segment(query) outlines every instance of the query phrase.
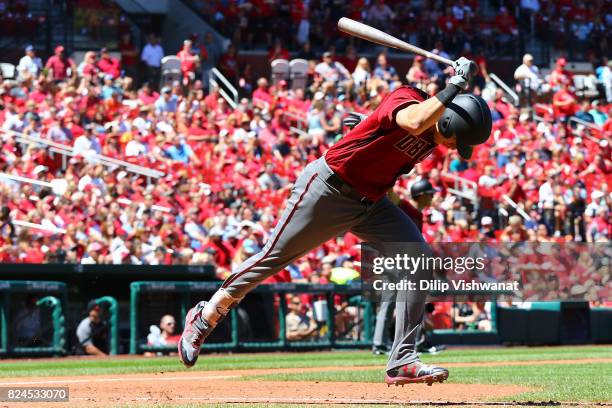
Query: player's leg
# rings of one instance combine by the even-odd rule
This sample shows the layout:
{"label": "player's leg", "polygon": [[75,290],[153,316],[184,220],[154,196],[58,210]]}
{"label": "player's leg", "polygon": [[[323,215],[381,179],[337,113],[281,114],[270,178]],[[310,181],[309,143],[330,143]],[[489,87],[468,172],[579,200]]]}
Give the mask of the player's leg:
{"label": "player's leg", "polygon": [[393,303],[386,301],[381,301],[377,312],[373,337],[373,352],[378,355],[385,354],[388,349],[388,325],[391,313],[393,309]]}
{"label": "player's leg", "polygon": [[179,354],[182,362],[187,366],[195,364],[201,343],[221,320],[226,316],[230,309],[238,304],[247,293],[267,278],[282,270],[291,262],[331,238],[349,229],[365,210],[364,206],[356,201],[342,195],[323,181],[328,169],[321,158],[306,167],[298,179],[280,219],[261,252],[253,256],[237,267],[208,302],[200,302],[189,312],[186,321],[184,334],[179,343]]}
{"label": "player's leg", "polygon": [[[448,377],[448,371],[439,367],[427,366],[420,362],[417,352],[417,340],[418,328],[423,320],[426,296],[420,291],[401,291],[396,294],[395,312],[396,316],[395,335],[387,367],[387,381],[391,383],[425,382],[442,381]],[[383,256],[395,256],[394,247],[385,245],[389,243],[400,243],[413,242],[425,245],[422,235],[414,223],[405,213],[386,198],[372,206],[362,221],[350,230],[383,254]],[[422,279],[427,278],[427,271],[422,271],[414,275],[415,279]]]}

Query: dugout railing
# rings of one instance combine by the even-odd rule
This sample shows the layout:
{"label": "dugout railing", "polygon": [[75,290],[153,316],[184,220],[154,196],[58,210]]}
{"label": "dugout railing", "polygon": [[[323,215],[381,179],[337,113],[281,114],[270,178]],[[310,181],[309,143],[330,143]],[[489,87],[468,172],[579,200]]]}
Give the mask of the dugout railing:
{"label": "dugout railing", "polygon": [[111,296],[104,296],[93,300],[95,303],[105,308],[108,312],[109,340],[109,355],[115,355],[119,353],[119,309],[117,300]]}
{"label": "dugout railing", "polygon": [[[65,355],[67,346],[65,313],[67,305],[67,291],[65,283],[53,281],[6,281],[0,281],[0,355],[12,355],[16,356],[35,355]],[[37,316],[41,325],[35,338],[37,342],[32,345],[23,345],[18,342],[19,331],[15,317],[19,312],[23,312],[20,320]],[[17,298],[28,296],[34,299],[34,304],[30,305],[30,310],[25,309],[26,305],[18,306]],[[50,324],[48,337],[42,334],[43,328]]]}
{"label": "dugout railing", "polygon": [[[275,338],[264,340],[256,340],[243,337],[239,327],[238,309],[233,309],[225,323],[229,332],[229,339],[219,342],[205,342],[202,348],[210,350],[245,350],[249,349],[262,350],[359,347],[370,347],[372,343],[374,313],[372,304],[361,297],[361,285],[304,284],[279,283],[258,286],[251,293],[265,296],[274,309],[271,325],[276,325]],[[220,287],[221,282],[177,282],[158,281],[154,282],[135,282],[131,283],[130,316],[130,353],[175,351],[177,346],[155,346],[147,345],[143,328],[149,323],[155,323],[150,318],[148,322],[143,321],[143,310],[142,299],[149,294],[157,294],[161,296],[174,295],[173,299],[179,302],[180,311],[178,315],[183,323],[187,312],[196,300],[211,294]],[[289,341],[286,335],[287,295],[305,295],[311,295],[317,299],[318,307],[313,308],[315,320],[320,323],[318,338],[307,341]],[[357,332],[358,338],[344,338],[336,332],[336,317],[348,307],[352,308],[353,316],[351,330]],[[344,300],[337,309],[336,305],[337,296]]]}

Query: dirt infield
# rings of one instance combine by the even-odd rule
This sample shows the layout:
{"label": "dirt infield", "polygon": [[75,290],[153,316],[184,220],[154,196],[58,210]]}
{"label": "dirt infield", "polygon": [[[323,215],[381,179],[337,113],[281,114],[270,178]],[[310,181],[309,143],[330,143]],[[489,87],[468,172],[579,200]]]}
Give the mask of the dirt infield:
{"label": "dirt infield", "polygon": [[[422,384],[408,385],[404,387],[388,387],[382,383],[383,367],[328,367],[211,371],[161,372],[156,373],[97,375],[61,377],[23,377],[0,380],[0,387],[11,386],[67,386],[70,390],[70,404],[53,403],[53,407],[74,406],[98,407],[117,406],[146,406],[205,403],[279,403],[302,404],[406,404],[411,403],[440,404],[471,404],[485,406],[484,401],[497,397],[509,397],[530,390],[524,386],[476,384],[436,384],[430,387]],[[257,375],[341,370],[360,370],[365,369],[381,369],[381,383],[371,383],[300,381],[281,382],[275,381],[245,381],[240,377]],[[499,363],[505,365],[559,364],[612,362],[611,358],[598,359],[507,362]],[[465,367],[498,365],[498,363],[449,363],[446,367]],[[28,407],[50,407],[49,403],[27,404]],[[0,403],[0,407],[21,406],[25,405]]]}
{"label": "dirt infield", "polygon": [[[244,374],[273,374],[279,370],[254,370],[249,372],[192,372],[122,375],[25,379],[17,381],[3,382],[0,386],[12,385],[19,386],[69,386],[71,404],[53,404],[53,407],[68,406],[106,407],[116,405],[153,406],[158,404],[217,403],[292,403],[331,404],[401,404],[428,401],[434,402],[465,401],[467,396],[474,401],[497,396],[503,397],[526,391],[525,387],[474,384],[470,385],[450,384],[437,384],[430,387],[426,385],[408,385],[404,387],[387,387],[384,383],[313,382],[242,381],[237,378]],[[28,407],[49,407],[49,402],[39,404],[28,404]],[[294,372],[298,370],[282,370],[282,372]]]}

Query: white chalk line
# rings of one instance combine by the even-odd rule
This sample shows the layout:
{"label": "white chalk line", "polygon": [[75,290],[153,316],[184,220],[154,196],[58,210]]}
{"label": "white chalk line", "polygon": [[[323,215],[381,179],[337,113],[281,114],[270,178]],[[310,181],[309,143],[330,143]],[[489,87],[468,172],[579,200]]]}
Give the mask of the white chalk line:
{"label": "white chalk line", "polygon": [[163,376],[149,377],[132,377],[110,378],[75,379],[59,380],[24,381],[22,382],[0,382],[0,386],[9,386],[53,384],[76,384],[83,383],[106,382],[140,381],[157,381],[204,380],[208,379],[211,380],[217,380],[237,378],[241,376],[235,375],[221,375],[207,376],[171,377],[161,375]]}

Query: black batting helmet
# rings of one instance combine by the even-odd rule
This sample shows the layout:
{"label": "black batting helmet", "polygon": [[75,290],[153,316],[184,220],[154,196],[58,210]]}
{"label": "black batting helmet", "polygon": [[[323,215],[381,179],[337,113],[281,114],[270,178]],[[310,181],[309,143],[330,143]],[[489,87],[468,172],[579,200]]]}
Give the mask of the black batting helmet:
{"label": "black batting helmet", "polygon": [[415,198],[424,194],[434,194],[436,190],[434,188],[430,182],[425,179],[416,182],[411,186],[410,191],[412,197]]}
{"label": "black batting helmet", "polygon": [[453,99],[444,112],[438,121],[438,128],[442,135],[449,137],[455,133],[458,153],[465,159],[470,160],[474,146],[481,144],[487,141],[491,133],[492,123],[491,113],[487,104],[481,97],[471,94],[460,94]]}

